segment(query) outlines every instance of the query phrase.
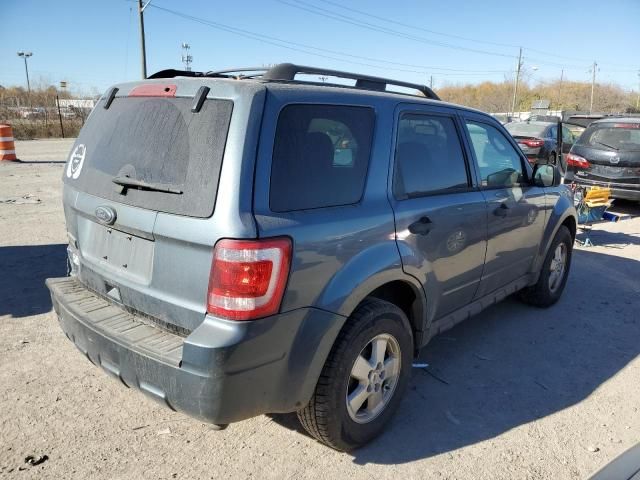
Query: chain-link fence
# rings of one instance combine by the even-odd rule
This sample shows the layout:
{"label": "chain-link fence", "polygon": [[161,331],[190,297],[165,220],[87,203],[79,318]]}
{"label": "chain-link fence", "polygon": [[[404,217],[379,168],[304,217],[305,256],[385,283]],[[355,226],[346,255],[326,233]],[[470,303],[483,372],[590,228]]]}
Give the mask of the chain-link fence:
{"label": "chain-link fence", "polygon": [[0,88],[0,123],[7,123],[12,126],[14,138],[19,140],[39,138],[76,137],[95,103],[94,99],[74,99],[65,92],[60,92],[53,88],[28,92],[21,88],[14,88],[4,89]]}

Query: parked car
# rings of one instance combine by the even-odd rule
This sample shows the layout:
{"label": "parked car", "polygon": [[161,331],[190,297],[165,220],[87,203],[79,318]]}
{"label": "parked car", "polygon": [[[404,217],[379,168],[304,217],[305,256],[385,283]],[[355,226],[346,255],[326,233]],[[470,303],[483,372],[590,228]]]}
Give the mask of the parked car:
{"label": "parked car", "polygon": [[505,114],[490,114],[499,121],[502,125],[512,122],[518,122],[520,121],[519,117]]}
{"label": "parked car", "polygon": [[597,186],[610,187],[613,198],[626,199],[640,201],[640,117],[609,117],[592,123],[582,134],[572,148],[567,158],[568,170],[567,179],[586,186]]}
{"label": "parked car", "polygon": [[508,123],[504,126],[514,138],[531,163],[540,163],[556,165],[564,176],[566,172],[566,162],[563,157],[568,153],[575,140],[574,136],[570,129],[563,125],[562,128],[562,152],[559,151],[558,144],[558,122],[538,121],[529,121],[525,122]]}
{"label": "parked car", "polygon": [[[514,292],[533,305],[547,308],[559,299],[568,276],[577,219],[570,192],[553,166],[529,164],[509,133],[491,115],[440,101],[430,88],[386,79],[282,63],[260,73],[162,71],[148,80],[116,85],[101,98],[75,143],[63,175],[70,276],[46,280],[63,331],[90,361],[166,406],[219,426],[269,412],[296,412],[306,431],[323,443],[344,451],[360,446],[379,434],[397,409],[410,376],[414,356],[434,336]],[[353,87],[295,80],[298,73],[354,79]],[[387,85],[417,88],[421,96],[386,92]]]}

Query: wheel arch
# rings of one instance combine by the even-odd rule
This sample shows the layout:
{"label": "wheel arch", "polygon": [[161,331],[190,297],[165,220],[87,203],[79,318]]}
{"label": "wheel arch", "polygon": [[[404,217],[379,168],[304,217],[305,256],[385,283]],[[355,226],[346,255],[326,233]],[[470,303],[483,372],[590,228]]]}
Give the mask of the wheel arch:
{"label": "wheel arch", "polygon": [[412,327],[415,344],[419,346],[426,328],[427,306],[426,296],[423,288],[417,279],[403,271],[401,262],[395,241],[389,241],[371,247],[361,252],[354,257],[337,272],[319,297],[317,306],[336,313],[348,318],[366,298],[373,297],[388,301],[397,305],[407,316]]}
{"label": "wheel arch", "polygon": [[570,195],[567,190],[566,194],[557,194],[557,199],[550,212],[540,246],[533,270],[534,272],[539,273],[552,242],[561,226],[564,226],[568,228],[573,240],[575,240],[577,229],[577,218],[573,202]]}

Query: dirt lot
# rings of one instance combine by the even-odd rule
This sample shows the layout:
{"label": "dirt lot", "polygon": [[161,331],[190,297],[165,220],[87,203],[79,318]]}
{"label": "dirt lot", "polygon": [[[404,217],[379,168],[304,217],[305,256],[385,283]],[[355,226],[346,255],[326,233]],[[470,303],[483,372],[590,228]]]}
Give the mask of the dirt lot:
{"label": "dirt lot", "polygon": [[[294,416],[263,416],[236,424],[221,432],[159,406],[134,391],[126,389],[88,362],[60,332],[43,279],[65,274],[65,233],[60,194],[63,162],[71,145],[67,140],[17,142],[17,153],[26,163],[0,162],[0,371],[0,477],[39,478],[382,478],[567,479],[584,478],[640,439],[640,313],[640,208],[627,202],[616,207],[637,216],[632,220],[598,225],[592,236],[596,248],[577,248],[570,278],[562,300],[549,310],[532,309],[511,298],[436,339],[423,351],[430,370],[415,370],[408,394],[388,432],[373,444],[351,454],[338,453],[320,445],[299,431]],[[28,455],[49,457],[37,467],[25,464]]]}

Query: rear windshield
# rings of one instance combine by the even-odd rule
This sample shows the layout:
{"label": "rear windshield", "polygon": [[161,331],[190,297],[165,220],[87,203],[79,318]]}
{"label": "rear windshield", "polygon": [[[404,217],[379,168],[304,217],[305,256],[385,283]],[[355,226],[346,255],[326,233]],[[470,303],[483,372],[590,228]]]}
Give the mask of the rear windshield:
{"label": "rear windshield", "polygon": [[593,125],[585,130],[578,140],[577,144],[607,150],[634,151],[640,150],[640,123],[621,124],[599,124]]}
{"label": "rear windshield", "polygon": [[[84,192],[121,203],[169,213],[198,217],[209,217],[213,212],[222,161],[233,105],[229,100],[206,100],[198,113],[191,113],[193,98],[117,97],[108,109],[103,108],[103,101],[98,104],[78,137],[64,176],[64,182]],[[134,188],[122,188],[112,182],[115,177],[124,178],[170,187],[174,193]]]}
{"label": "rear windshield", "polygon": [[509,132],[513,136],[522,136],[535,137],[542,138],[545,131],[548,125],[532,124],[524,122],[518,122],[516,123],[509,123],[504,126]]}
{"label": "rear windshield", "polygon": [[281,111],[278,121],[272,163],[270,193],[270,207],[272,211],[281,212],[353,204],[359,201],[363,192],[370,156],[374,119],[373,109],[362,107],[322,105],[289,105]]}

